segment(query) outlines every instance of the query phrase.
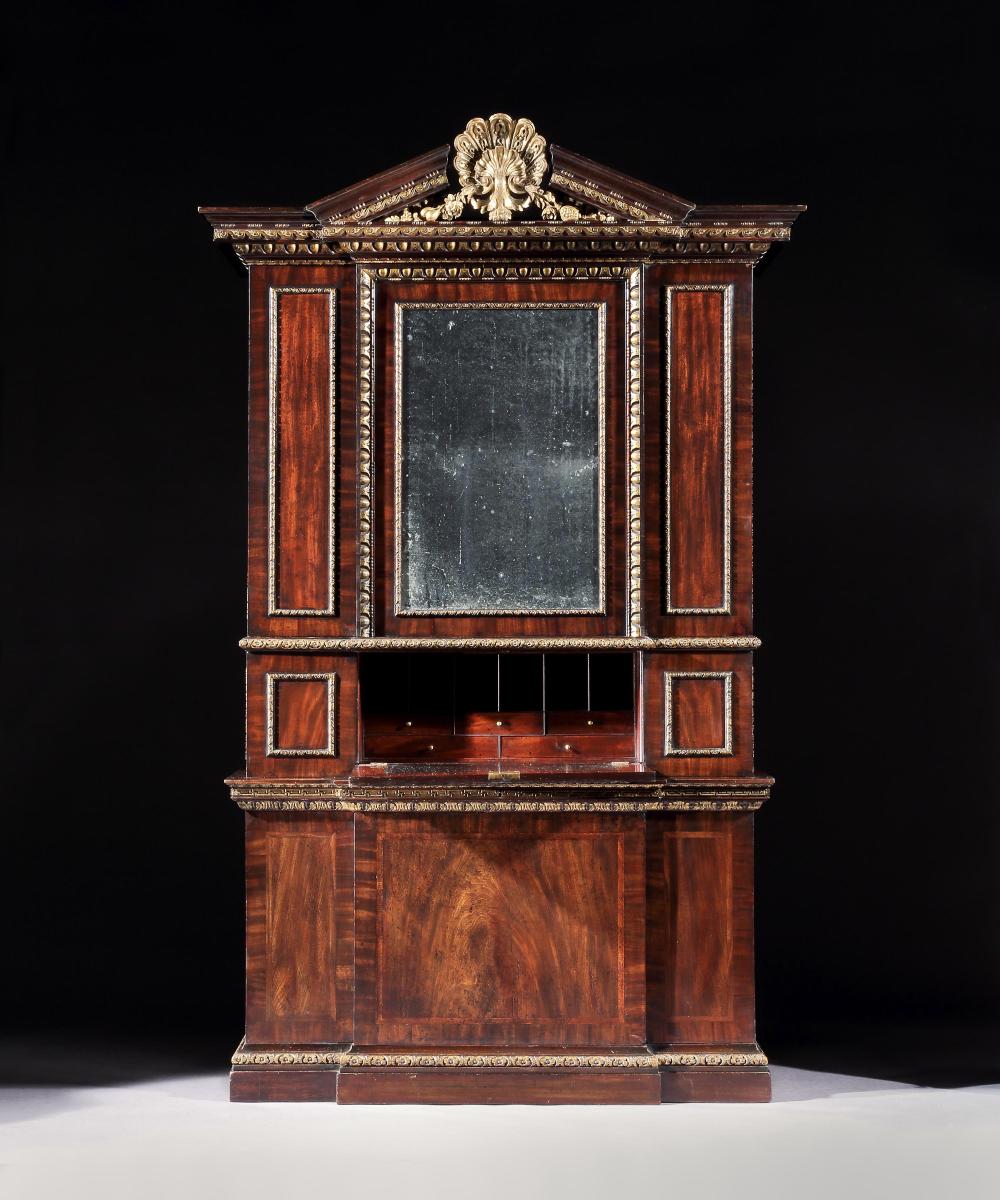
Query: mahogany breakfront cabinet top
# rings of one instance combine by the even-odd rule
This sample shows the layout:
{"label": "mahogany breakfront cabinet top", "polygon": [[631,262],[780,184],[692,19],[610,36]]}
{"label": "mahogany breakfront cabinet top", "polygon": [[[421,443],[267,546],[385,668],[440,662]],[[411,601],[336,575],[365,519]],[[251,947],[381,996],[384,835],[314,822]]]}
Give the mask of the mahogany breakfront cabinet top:
{"label": "mahogany breakfront cabinet top", "polygon": [[250,451],[246,765],[228,784],[246,819],[246,1033],[231,1062],[233,1100],[629,1103],[769,1099],[767,1061],[754,1038],[752,822],[773,780],[754,771],[751,580],[751,322],[753,266],[788,235],[801,207],[698,205],[547,143],[526,118],[473,118],[452,143],[300,208],[202,208],[215,236],[248,268],[250,295]]}

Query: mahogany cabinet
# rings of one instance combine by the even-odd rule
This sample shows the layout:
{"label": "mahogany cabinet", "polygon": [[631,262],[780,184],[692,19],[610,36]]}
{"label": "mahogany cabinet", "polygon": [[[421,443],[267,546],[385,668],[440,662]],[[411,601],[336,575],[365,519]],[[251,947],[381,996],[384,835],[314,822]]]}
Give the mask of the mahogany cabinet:
{"label": "mahogany cabinet", "polygon": [[787,238],[799,206],[700,206],[547,143],[528,119],[474,118],[452,143],[301,208],[203,208],[215,235],[249,270],[250,443],[246,765],[227,784],[246,817],[247,961],[245,1038],[233,1056],[232,1099],[370,1102],[615,1103],[769,1099],[767,1061],[755,1040],[753,956],[753,822],[773,780],[754,771],[751,495],[753,266]]}

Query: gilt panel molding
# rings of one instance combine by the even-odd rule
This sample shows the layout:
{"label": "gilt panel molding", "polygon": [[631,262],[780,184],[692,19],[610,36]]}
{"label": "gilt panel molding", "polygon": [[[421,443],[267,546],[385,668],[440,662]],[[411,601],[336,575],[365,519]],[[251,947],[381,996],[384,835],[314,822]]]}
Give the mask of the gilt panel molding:
{"label": "gilt panel molding", "polygon": [[[394,305],[393,325],[395,394],[394,398],[393,525],[393,616],[415,617],[449,616],[528,616],[605,615],[607,610],[606,591],[608,549],[607,526],[607,456],[606,452],[607,402],[607,303],[603,301],[579,300],[544,301],[540,300],[492,301],[451,300],[447,301],[397,301]],[[404,557],[403,550],[405,540],[402,525],[405,427],[403,422],[405,361],[404,315],[410,311],[438,310],[591,310],[596,314],[597,336],[597,506],[598,598],[596,606],[584,608],[517,608],[507,605],[492,608],[464,607],[447,609],[407,608],[403,594]],[[638,438],[640,420],[637,411],[634,421],[630,415],[629,436]]]}
{"label": "gilt panel molding", "polygon": [[[337,757],[337,723],[338,677],[336,672],[301,673],[289,672],[265,672],[265,756],[270,757],[300,757],[304,758]],[[279,702],[276,685],[283,682],[294,683],[323,682],[326,688],[327,714],[325,723],[327,736],[326,746],[317,748],[278,747],[275,724]]]}
{"label": "gilt panel molding", "polygon": [[[669,757],[714,756],[732,756],[734,751],[733,706],[734,671],[719,672],[703,671],[663,671],[664,734],[663,755]],[[712,680],[721,682],[723,689],[723,725],[724,733],[722,745],[707,747],[687,747],[674,745],[674,726],[673,706],[674,702],[674,683],[678,680]]]}
{"label": "gilt panel molding", "polygon": [[477,650],[494,651],[592,650],[681,650],[685,651],[720,650],[754,650],[760,648],[761,640],[755,636],[671,637],[656,638],[640,636],[632,637],[392,637],[375,636],[355,637],[285,637],[247,636],[239,641],[240,648],[252,652],[347,652],[396,650],[401,651]]}
{"label": "gilt panel molding", "polygon": [[641,563],[641,488],[642,360],[641,318],[642,300],[642,268],[636,268],[628,275],[626,295],[626,387],[628,422],[627,456],[628,522],[628,574],[626,614],[626,626],[630,636],[639,636],[641,631],[641,606],[642,586]]}
{"label": "gilt panel molding", "polygon": [[374,491],[373,436],[375,303],[374,278],[369,270],[361,269],[358,275],[359,338],[358,351],[358,450],[358,621],[360,635],[367,637],[373,633],[373,511]]}

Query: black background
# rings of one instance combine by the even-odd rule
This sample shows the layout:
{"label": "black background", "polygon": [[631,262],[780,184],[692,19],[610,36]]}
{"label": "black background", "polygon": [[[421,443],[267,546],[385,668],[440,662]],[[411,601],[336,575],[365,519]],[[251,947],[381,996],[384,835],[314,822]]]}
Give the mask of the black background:
{"label": "black background", "polygon": [[242,1031],[241,820],[220,781],[241,762],[245,514],[245,276],[212,240],[197,204],[303,204],[448,140],[476,113],[529,114],[547,138],[697,201],[808,203],[791,239],[759,272],[756,297],[756,587],[758,763],[780,781],[758,824],[759,1038],[776,1061],[949,1084],[991,1077],[1000,996],[997,741],[997,217],[988,175],[996,144],[984,35],[954,10],[928,30],[873,8],[855,22],[839,7],[824,18],[765,8],[689,10],[652,25],[637,8],[555,18],[522,8],[373,12],[363,21],[340,10],[150,7],[143,14],[92,6],[22,15],[11,34],[12,101],[6,126],[8,211],[7,604],[4,1002],[37,1073],[66,1071],[60,1045],[80,1047],[81,1078],[108,1071],[137,1044],[166,1061],[222,1064]]}

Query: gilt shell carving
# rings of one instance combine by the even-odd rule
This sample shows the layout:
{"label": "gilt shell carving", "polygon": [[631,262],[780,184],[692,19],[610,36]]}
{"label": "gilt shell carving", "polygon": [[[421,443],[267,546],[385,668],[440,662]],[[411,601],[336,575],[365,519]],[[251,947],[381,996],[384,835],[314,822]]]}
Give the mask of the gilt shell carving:
{"label": "gilt shell carving", "polygon": [[474,117],[455,139],[453,164],[463,191],[472,207],[493,222],[508,222],[513,214],[527,208],[539,195],[547,167],[545,155],[546,143],[529,119],[521,117],[515,121],[507,114],[497,113],[487,120]]}
{"label": "gilt shell carving", "polygon": [[575,205],[561,203],[552,192],[543,188],[548,169],[545,138],[537,132],[532,121],[523,117],[515,119],[505,113],[495,113],[488,118],[476,117],[469,121],[465,130],[455,137],[452,162],[461,190],[447,195],[438,203],[426,205],[414,212],[407,208],[386,218],[387,224],[433,223],[459,220],[468,206],[492,223],[509,223],[514,215],[535,205],[545,221],[615,220],[602,213],[585,217]]}

